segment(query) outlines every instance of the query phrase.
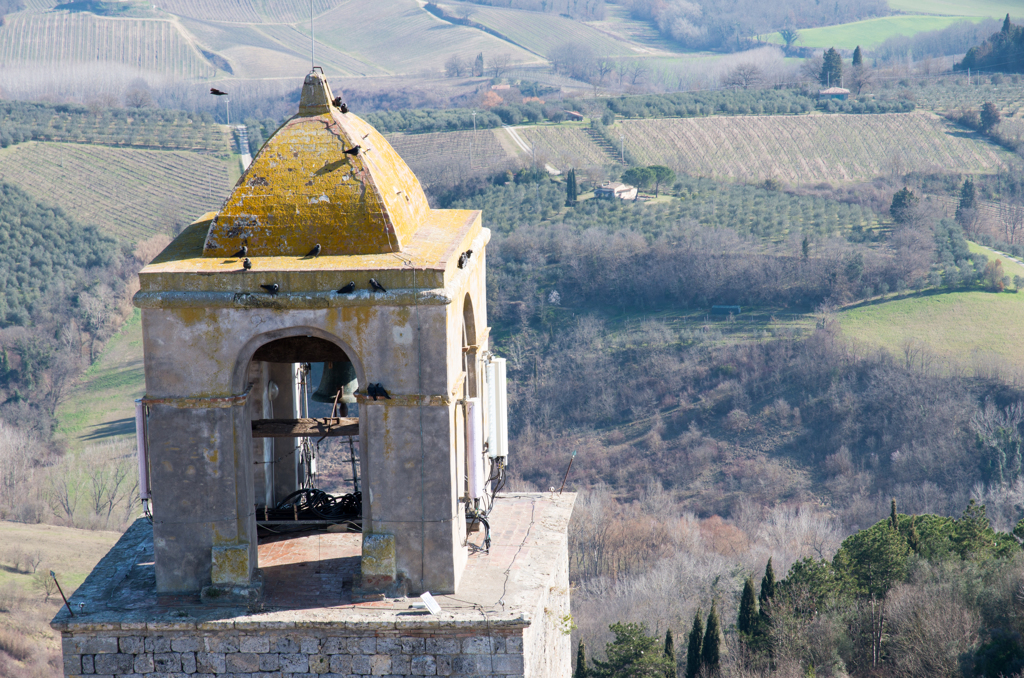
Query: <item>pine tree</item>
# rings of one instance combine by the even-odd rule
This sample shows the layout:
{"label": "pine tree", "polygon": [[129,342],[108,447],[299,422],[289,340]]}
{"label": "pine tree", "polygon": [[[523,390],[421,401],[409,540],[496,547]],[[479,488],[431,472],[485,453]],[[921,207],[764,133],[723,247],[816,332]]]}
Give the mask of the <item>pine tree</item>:
{"label": "pine tree", "polygon": [[671,663],[671,667],[666,674],[666,678],[676,678],[676,660],[674,650],[674,643],[671,628],[666,631],[665,645],[664,652],[666,657]]}
{"label": "pine tree", "polygon": [[829,87],[840,87],[842,78],[842,56],[832,47],[825,53],[819,79],[822,85]]}
{"label": "pine tree", "polygon": [[863,66],[863,57],[860,45],[858,45],[855,49],[852,59],[852,67],[859,67]]}
{"label": "pine tree", "polygon": [[703,626],[701,610],[697,609],[688,639],[687,652],[686,669],[685,678],[697,678],[700,672],[703,640],[704,631]]}
{"label": "pine tree", "polygon": [[737,621],[737,628],[742,635],[748,636],[755,631],[758,618],[757,602],[754,591],[754,584],[751,577],[747,577],[744,586],[741,598]]}
{"label": "pine tree", "polygon": [[711,676],[717,676],[720,672],[720,654],[721,634],[716,602],[713,601],[708,617],[703,644],[701,650],[701,662]]}
{"label": "pine tree", "polygon": [[573,678],[587,678],[588,674],[586,663],[585,650],[584,642],[581,639],[578,645],[576,669],[573,675]]}
{"label": "pine tree", "polygon": [[915,208],[920,200],[909,188],[905,187],[894,195],[890,208],[890,214],[897,223],[905,223],[911,220]]}

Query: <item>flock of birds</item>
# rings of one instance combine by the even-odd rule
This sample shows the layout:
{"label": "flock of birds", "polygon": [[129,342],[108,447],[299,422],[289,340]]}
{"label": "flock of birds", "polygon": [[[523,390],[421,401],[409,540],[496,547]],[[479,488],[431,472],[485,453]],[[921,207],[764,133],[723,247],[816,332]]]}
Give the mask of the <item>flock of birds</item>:
{"label": "flock of birds", "polygon": [[[234,253],[233,258],[241,258],[243,269],[249,272],[252,268],[252,261],[247,257],[248,251],[248,247],[244,244],[238,251]],[[372,276],[369,280],[369,284],[372,290],[376,292],[387,293],[386,288]],[[350,294],[354,292],[356,288],[356,282],[351,281],[335,292],[339,294]],[[261,284],[260,287],[267,291],[269,294],[274,295],[280,291],[280,285],[276,283],[270,284]],[[322,247],[318,242],[305,258],[314,258],[320,255]],[[463,267],[461,256],[459,267]],[[469,250],[469,254],[473,253]]]}

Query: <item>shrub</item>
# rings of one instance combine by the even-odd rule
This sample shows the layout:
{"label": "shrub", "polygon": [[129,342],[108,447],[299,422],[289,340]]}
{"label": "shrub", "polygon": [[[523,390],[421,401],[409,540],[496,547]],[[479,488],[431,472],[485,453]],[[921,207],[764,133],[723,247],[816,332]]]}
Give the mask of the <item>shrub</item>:
{"label": "shrub", "polygon": [[33,645],[28,638],[19,632],[4,629],[0,631],[0,650],[20,661],[24,662],[31,658],[33,651]]}

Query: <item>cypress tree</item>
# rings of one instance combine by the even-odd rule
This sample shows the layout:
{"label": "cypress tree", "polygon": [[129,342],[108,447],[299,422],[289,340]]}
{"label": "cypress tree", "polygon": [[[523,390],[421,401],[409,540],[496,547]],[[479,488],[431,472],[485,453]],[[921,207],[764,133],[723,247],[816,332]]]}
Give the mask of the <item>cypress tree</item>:
{"label": "cypress tree", "polygon": [[671,628],[666,631],[665,645],[664,652],[666,657],[671,663],[671,668],[666,674],[666,678],[676,678],[676,660],[674,652],[674,643]]}
{"label": "cypress tree", "polygon": [[760,605],[762,614],[767,603],[774,598],[775,593],[776,581],[773,569],[771,556],[766,565],[764,576],[761,583],[761,589],[759,597]]}
{"label": "cypress tree", "polygon": [[748,636],[755,631],[758,618],[757,602],[754,592],[754,585],[751,577],[747,577],[744,586],[741,598],[737,622],[737,628],[742,635]]}
{"label": "cypress tree", "polygon": [[720,672],[720,650],[721,636],[719,620],[715,601],[713,601],[708,617],[703,644],[701,650],[701,662],[711,676],[717,676]]}
{"label": "cypress tree", "polygon": [[580,640],[578,645],[576,669],[573,675],[573,678],[587,678],[589,674],[586,666],[585,649],[584,641]]}
{"label": "cypress tree", "polygon": [[955,220],[962,226],[964,226],[969,211],[975,209],[976,197],[976,190],[974,182],[970,178],[966,178],[961,188],[958,206],[955,213]]}
{"label": "cypress tree", "polygon": [[863,58],[861,48],[858,44],[855,50],[852,59],[852,66],[858,67],[863,65]]}
{"label": "cypress tree", "polygon": [[704,632],[701,611],[698,607],[696,612],[688,639],[686,669],[686,678],[697,678],[700,672],[703,640]]}
{"label": "cypress tree", "polygon": [[1010,15],[1007,13],[1004,20],[1001,31],[1003,33],[1009,33],[1011,28]]}
{"label": "cypress tree", "polygon": [[897,509],[896,501],[894,497],[891,500],[890,523],[891,528],[895,531],[898,531],[899,527]]}
{"label": "cypress tree", "polygon": [[916,527],[916,516],[913,516],[911,520],[910,530],[907,536],[907,540],[908,544],[913,551],[913,552],[918,553],[920,548],[920,539]]}

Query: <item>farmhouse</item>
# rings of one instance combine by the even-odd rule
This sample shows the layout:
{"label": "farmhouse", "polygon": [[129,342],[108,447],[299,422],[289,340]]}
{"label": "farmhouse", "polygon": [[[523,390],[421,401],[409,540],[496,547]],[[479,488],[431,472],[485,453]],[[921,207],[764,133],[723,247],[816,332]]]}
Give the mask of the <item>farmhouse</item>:
{"label": "farmhouse", "polygon": [[850,90],[839,87],[831,87],[819,91],[819,99],[824,100],[830,99],[835,100],[846,101],[850,93]]}
{"label": "farmhouse", "polygon": [[[567,676],[571,668],[567,530],[574,494],[502,493],[508,452],[504,361],[491,353],[486,311],[486,250],[490,235],[479,211],[431,209],[415,174],[380,133],[353,113],[337,108],[325,78],[314,70],[305,77],[298,111],[260,150],[221,209],[193,222],[142,273],[134,304],[141,309],[147,395],[136,402],[141,492],[154,509],[131,526],[51,622],[62,633],[65,675],[287,674],[509,676]],[[355,491],[343,496],[328,495],[315,486],[321,440],[348,439]],[[330,416],[312,417],[310,400],[331,403]],[[313,365],[322,371],[316,386]]]}
{"label": "farmhouse", "polygon": [[639,190],[633,186],[618,182],[606,182],[595,189],[594,193],[597,198],[631,200],[636,198]]}

